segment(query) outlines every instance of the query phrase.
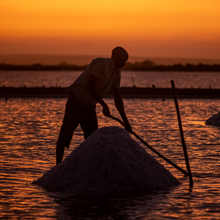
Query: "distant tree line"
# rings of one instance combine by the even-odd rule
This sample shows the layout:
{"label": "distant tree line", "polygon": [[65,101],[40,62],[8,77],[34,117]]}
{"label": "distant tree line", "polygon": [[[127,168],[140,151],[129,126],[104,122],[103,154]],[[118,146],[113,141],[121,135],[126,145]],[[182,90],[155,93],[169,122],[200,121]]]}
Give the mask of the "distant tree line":
{"label": "distant tree line", "polygon": [[[190,71],[209,72],[207,71],[214,72],[220,72],[220,64],[215,64],[211,65],[207,64],[203,64],[201,63],[197,65],[190,64],[182,65],[184,64],[164,65],[156,65],[153,61],[147,60],[146,60],[142,62],[134,62],[136,63],[127,62],[125,66],[124,65],[123,70],[142,71]],[[88,65],[76,65],[68,64],[64,62],[61,63],[57,65],[45,65],[38,63],[30,65],[17,65],[0,63],[0,71],[3,70],[12,70],[19,71],[17,70],[26,71],[78,71],[85,70]]]}
{"label": "distant tree line", "polygon": [[63,63],[61,63],[57,65],[44,65],[40,63],[33,64],[29,65],[19,65],[7,64],[1,63],[0,66],[0,70],[14,70],[19,71],[17,70],[28,71],[64,71],[62,70],[69,71],[84,70],[89,65],[81,65],[83,66],[69,64]]}
{"label": "distant tree line", "polygon": [[201,71],[220,72],[220,64],[214,64],[212,65],[199,63],[198,65],[189,64],[183,65],[184,64],[165,65],[155,65],[153,61],[146,60],[142,62],[137,62],[133,63],[127,62],[126,66],[122,69],[128,70],[141,71],[190,71],[197,71],[201,72]]}

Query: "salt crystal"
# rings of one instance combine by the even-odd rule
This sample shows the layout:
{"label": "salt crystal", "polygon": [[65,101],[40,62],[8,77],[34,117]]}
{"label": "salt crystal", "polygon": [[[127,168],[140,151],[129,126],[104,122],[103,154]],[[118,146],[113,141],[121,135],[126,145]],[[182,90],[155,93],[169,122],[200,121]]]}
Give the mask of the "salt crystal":
{"label": "salt crystal", "polygon": [[81,144],[68,156],[63,161],[46,173],[34,183],[39,185],[45,188],[49,191],[67,193],[75,193],[79,194],[94,193],[111,193],[133,191],[142,191],[147,190],[162,189],[180,184],[178,180],[162,165],[133,139],[125,130],[119,127],[114,126],[110,127],[104,127],[97,130]]}

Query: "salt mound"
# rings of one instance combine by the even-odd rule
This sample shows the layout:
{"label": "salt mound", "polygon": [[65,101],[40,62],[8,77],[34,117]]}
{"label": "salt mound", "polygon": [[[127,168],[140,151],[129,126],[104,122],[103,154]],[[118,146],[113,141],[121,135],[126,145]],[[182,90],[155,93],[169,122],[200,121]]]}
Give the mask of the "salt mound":
{"label": "salt mound", "polygon": [[146,190],[161,189],[180,184],[178,180],[167,170],[152,156],[145,151],[124,129],[114,126],[112,127],[105,127],[101,128],[95,132],[81,144],[63,161],[46,173],[34,183],[39,185],[45,188],[49,191],[68,193],[105,193]]}
{"label": "salt mound", "polygon": [[220,126],[220,112],[216,114],[211,117],[207,120],[206,119],[206,124],[209,125]]}

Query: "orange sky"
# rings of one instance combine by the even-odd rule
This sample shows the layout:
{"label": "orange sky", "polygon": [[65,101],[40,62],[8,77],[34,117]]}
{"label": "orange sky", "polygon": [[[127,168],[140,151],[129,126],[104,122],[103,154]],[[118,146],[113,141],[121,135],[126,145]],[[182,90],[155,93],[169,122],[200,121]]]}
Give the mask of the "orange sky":
{"label": "orange sky", "polygon": [[21,53],[66,54],[108,54],[112,47],[120,45],[125,47],[132,56],[152,56],[175,57],[214,58],[220,58],[220,0],[156,0],[152,1],[140,0],[113,0],[109,1],[97,0],[40,0],[36,1],[24,0],[8,0],[0,3],[0,54]]}

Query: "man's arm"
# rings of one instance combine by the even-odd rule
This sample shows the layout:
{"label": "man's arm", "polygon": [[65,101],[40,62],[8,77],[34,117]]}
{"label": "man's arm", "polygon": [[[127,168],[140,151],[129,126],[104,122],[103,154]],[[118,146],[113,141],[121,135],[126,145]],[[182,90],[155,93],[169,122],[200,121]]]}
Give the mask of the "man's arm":
{"label": "man's arm", "polygon": [[115,105],[123,120],[126,131],[131,132],[132,132],[132,129],[130,123],[129,123],[126,115],[124,110],[124,106],[122,98],[121,99],[120,89],[115,89],[114,92],[115,96],[114,101],[115,101]]}
{"label": "man's arm", "polygon": [[107,105],[104,101],[97,93],[95,89],[95,85],[98,80],[98,78],[93,75],[90,75],[90,77],[88,83],[86,87],[89,92],[94,99],[102,105],[103,109],[103,114],[106,116],[110,116],[110,111]]}

